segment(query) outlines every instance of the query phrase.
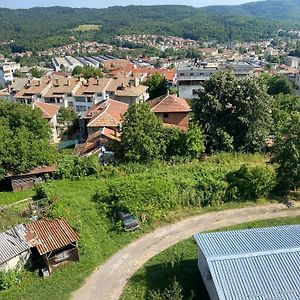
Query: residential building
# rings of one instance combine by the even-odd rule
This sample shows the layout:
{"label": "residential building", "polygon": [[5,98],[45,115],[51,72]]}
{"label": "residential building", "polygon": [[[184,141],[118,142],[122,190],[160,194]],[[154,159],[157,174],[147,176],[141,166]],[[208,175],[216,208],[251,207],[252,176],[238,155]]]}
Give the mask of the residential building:
{"label": "residential building", "polygon": [[158,118],[162,119],[164,126],[173,126],[179,129],[184,131],[188,130],[190,117],[191,108],[187,101],[174,95],[167,94],[167,95],[162,96],[149,101],[148,102],[151,112],[155,113]]}
{"label": "residential building", "polygon": [[19,63],[11,62],[6,61],[1,64],[0,65],[0,85],[2,85],[4,86],[13,82],[14,78],[14,74],[16,70],[20,70],[21,67]]}
{"label": "residential building", "polygon": [[32,105],[33,109],[40,109],[42,112],[42,117],[48,122],[51,127],[51,142],[53,143],[57,143],[59,142],[58,125],[58,114],[60,107],[59,105],[51,104],[46,103],[38,101],[35,101]]}
{"label": "residential building", "polygon": [[105,128],[109,128],[118,132],[120,131],[120,127],[122,122],[123,115],[127,112],[128,108],[128,104],[115,100],[111,99],[107,99],[91,107],[88,111],[84,113],[80,120],[80,124],[81,134],[84,139],[89,135],[98,131],[102,131],[104,127]]}
{"label": "residential building", "polygon": [[300,225],[292,225],[288,226],[283,226],[232,231],[198,234],[195,235],[195,239],[198,245],[198,267],[211,300],[221,300],[225,299],[236,300],[271,299],[300,299],[300,266],[299,262],[300,254]]}
{"label": "residential building", "polygon": [[245,62],[228,62],[222,63],[214,62],[212,63],[204,62],[197,60],[186,62],[180,63],[177,70],[177,79],[178,91],[179,97],[186,99],[192,99],[196,96],[197,92],[201,86],[202,82],[207,80],[214,74],[219,71],[226,70],[232,70],[236,78],[242,78],[253,74],[254,67],[250,64]]}
{"label": "residential building", "polygon": [[8,271],[20,268],[26,264],[29,260],[30,254],[30,247],[26,241],[23,237],[19,232],[19,227],[15,227],[4,232],[0,233],[0,271]]}
{"label": "residential building", "polygon": [[38,80],[29,80],[24,89],[20,90],[15,96],[16,101],[26,104],[30,104],[36,101],[55,104],[66,107],[70,107],[79,114],[82,114],[94,105],[108,98],[109,97],[122,102],[129,104],[139,103],[147,101],[149,97],[148,91],[148,87],[140,84],[140,79],[133,77],[95,78],[91,78],[87,80],[79,77],[46,76]]}

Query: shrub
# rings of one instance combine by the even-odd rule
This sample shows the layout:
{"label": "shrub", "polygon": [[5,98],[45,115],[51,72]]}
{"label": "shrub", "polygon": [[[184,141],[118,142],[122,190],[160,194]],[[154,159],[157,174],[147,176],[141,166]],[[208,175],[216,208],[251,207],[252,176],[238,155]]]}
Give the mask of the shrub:
{"label": "shrub", "polygon": [[176,279],[174,279],[173,283],[167,288],[162,292],[158,291],[151,291],[149,297],[149,299],[154,300],[182,300],[183,298],[182,291],[183,289],[182,288]]}
{"label": "shrub", "polygon": [[22,271],[16,270],[12,270],[8,271],[0,271],[0,291],[2,290],[6,290],[15,285],[20,283],[21,279],[22,279],[21,272]]}
{"label": "shrub", "polygon": [[229,173],[226,177],[229,187],[227,191],[228,195],[227,195],[230,200],[234,200],[233,197],[239,198],[241,200],[254,200],[263,197],[267,196],[274,187],[276,183],[276,178],[274,169],[266,166],[262,167],[261,166],[250,168],[246,165],[242,165],[237,171]]}

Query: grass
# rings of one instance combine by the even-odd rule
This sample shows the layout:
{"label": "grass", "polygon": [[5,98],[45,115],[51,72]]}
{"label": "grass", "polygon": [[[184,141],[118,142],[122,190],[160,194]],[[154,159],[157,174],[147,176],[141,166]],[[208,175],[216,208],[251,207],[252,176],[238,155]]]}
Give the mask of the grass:
{"label": "grass", "polygon": [[[80,262],[63,267],[44,280],[38,276],[38,271],[24,271],[22,282],[6,291],[0,292],[0,299],[40,299],[42,294],[44,300],[57,299],[69,299],[72,292],[80,287],[96,267],[116,252],[138,237],[151,230],[166,223],[174,222],[183,217],[195,214],[205,213],[205,212],[249,205],[256,205],[252,203],[231,203],[223,204],[217,207],[198,208],[194,207],[180,207],[170,212],[162,218],[153,223],[143,225],[141,230],[134,232],[125,232],[117,230],[109,218],[92,199],[96,191],[121,176],[129,176],[140,173],[160,176],[164,172],[171,172],[174,176],[178,173],[190,174],[202,164],[234,168],[238,168],[241,164],[246,163],[253,165],[263,164],[268,158],[257,155],[231,154],[221,154],[202,162],[192,162],[173,166],[161,165],[137,165],[113,167],[109,166],[103,174],[101,178],[89,177],[76,180],[68,180],[52,181],[46,184],[56,196],[55,206],[48,212],[48,217],[65,217],[78,233],[80,237],[79,245],[80,257]],[[1,230],[22,222],[28,222],[29,214],[26,203],[8,208],[0,212],[0,224]],[[13,194],[3,194],[2,201],[9,202]],[[187,254],[194,255],[192,248]]]}
{"label": "grass", "polygon": [[24,190],[26,191],[21,191],[13,193],[11,192],[0,192],[0,207],[2,206],[11,204],[19,201],[32,196],[34,194],[33,190]]}
{"label": "grass", "polygon": [[[175,245],[149,260],[142,268],[138,270],[130,280],[127,285],[122,296],[121,300],[148,299],[153,291],[162,291],[171,286],[175,278],[182,288],[184,299],[194,299],[209,300],[208,295],[197,266],[197,246],[192,237]],[[259,227],[296,224],[300,224],[300,216],[292,218],[283,218],[252,222],[229,227],[221,230],[246,229]]]}
{"label": "grass", "polygon": [[84,24],[80,25],[74,29],[74,31],[79,32],[96,31],[100,29],[101,27],[101,25],[93,24]]}

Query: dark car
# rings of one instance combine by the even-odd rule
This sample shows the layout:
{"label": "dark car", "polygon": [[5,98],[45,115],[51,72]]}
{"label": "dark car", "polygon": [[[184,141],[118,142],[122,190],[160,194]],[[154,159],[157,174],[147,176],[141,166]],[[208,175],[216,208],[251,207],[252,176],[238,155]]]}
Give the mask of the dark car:
{"label": "dark car", "polygon": [[125,230],[128,231],[130,231],[138,229],[140,226],[138,221],[132,214],[127,212],[119,211],[118,214],[118,216],[122,222]]}

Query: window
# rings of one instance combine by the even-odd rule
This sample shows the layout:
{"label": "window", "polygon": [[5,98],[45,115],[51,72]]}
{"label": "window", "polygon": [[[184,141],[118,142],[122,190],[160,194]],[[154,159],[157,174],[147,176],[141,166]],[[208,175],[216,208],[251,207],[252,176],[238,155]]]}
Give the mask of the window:
{"label": "window", "polygon": [[198,90],[197,89],[193,89],[192,92],[193,95],[197,95],[198,94]]}
{"label": "window", "polygon": [[163,113],[163,118],[165,119],[169,117],[169,114],[167,113]]}

